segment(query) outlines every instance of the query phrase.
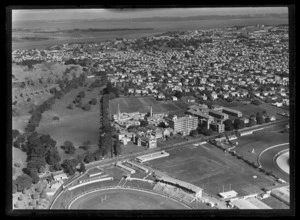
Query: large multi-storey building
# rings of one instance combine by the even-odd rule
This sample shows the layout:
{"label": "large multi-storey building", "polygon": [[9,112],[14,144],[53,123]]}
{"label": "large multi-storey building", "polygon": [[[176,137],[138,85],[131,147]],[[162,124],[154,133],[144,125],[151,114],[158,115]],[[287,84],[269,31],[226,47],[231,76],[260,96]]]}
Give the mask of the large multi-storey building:
{"label": "large multi-storey building", "polygon": [[174,133],[179,133],[179,132],[185,135],[189,134],[191,130],[193,130],[197,129],[198,125],[198,118],[190,115],[178,118],[176,115],[174,115],[168,118],[169,125],[174,131]]}

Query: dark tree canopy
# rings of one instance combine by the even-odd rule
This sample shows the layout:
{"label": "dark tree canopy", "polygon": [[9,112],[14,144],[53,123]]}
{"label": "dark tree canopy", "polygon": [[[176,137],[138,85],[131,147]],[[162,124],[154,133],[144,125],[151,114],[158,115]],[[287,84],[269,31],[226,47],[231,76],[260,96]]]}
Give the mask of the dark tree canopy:
{"label": "dark tree canopy", "polygon": [[13,182],[15,183],[17,187],[17,191],[19,192],[25,190],[23,189],[28,189],[30,188],[32,183],[32,179],[29,175],[25,174],[23,174],[17,177],[17,179]]}
{"label": "dark tree canopy", "polygon": [[234,128],[237,129],[241,129],[245,127],[244,121],[242,121],[242,120],[237,118],[236,120],[235,118],[234,124]]}
{"label": "dark tree canopy", "polygon": [[228,131],[232,131],[234,127],[231,119],[228,119],[223,122],[225,126],[225,130]]}

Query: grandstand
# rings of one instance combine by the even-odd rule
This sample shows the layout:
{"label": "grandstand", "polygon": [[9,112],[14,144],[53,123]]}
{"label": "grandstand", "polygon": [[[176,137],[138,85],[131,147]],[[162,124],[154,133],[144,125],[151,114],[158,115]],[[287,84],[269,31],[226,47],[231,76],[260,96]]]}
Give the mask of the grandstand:
{"label": "grandstand", "polygon": [[131,173],[132,174],[136,172],[135,170],[122,164],[121,162],[117,162],[116,165],[117,166]]}
{"label": "grandstand", "polygon": [[184,189],[186,189],[193,192],[194,196],[200,198],[202,197],[202,193],[203,189],[199,187],[183,181],[175,179],[171,177],[165,176],[161,176],[163,177],[157,177],[157,180],[161,182],[163,182],[167,184],[171,184],[178,185]]}
{"label": "grandstand", "polygon": [[89,177],[94,177],[102,174],[104,172],[99,172],[97,173],[89,174]]}
{"label": "grandstand", "polygon": [[108,176],[108,174],[105,174],[101,176],[98,176],[91,178],[83,180],[80,180],[79,183],[82,183],[91,181],[103,178]]}
{"label": "grandstand", "polygon": [[133,166],[138,168],[147,173],[150,171],[146,168],[131,161],[128,160],[125,162]]}
{"label": "grandstand", "polygon": [[160,158],[169,156],[169,153],[168,153],[164,151],[159,151],[161,152],[156,152],[154,153],[141,156],[137,157],[136,160],[141,163],[148,161],[149,161]]}
{"label": "grandstand", "polygon": [[70,191],[79,187],[90,184],[94,183],[99,182],[110,180],[113,180],[113,177],[106,177],[104,178],[96,179],[91,181],[83,182],[79,184],[68,188],[69,192]]}

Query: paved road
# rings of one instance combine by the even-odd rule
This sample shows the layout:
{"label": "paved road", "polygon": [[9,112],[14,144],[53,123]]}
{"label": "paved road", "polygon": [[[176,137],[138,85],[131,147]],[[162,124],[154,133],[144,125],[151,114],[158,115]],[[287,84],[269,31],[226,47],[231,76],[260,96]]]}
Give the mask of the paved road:
{"label": "paved road", "polygon": [[288,182],[289,182],[289,175],[280,169],[276,163],[276,162],[274,159],[275,155],[279,152],[283,150],[289,149],[289,145],[288,143],[284,145],[280,145],[276,147],[271,147],[267,150],[261,153],[259,160],[260,163],[263,168],[269,171],[271,171],[275,174],[280,178]]}

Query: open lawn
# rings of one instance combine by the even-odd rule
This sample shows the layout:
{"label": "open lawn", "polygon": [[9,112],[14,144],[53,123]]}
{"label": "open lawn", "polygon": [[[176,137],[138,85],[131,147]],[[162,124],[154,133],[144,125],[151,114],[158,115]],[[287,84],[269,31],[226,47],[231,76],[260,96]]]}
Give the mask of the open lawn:
{"label": "open lawn", "polygon": [[[204,144],[206,145],[196,147],[191,144],[185,146],[172,149],[167,151],[171,156],[154,160],[149,162],[154,169],[157,169],[167,173],[171,176],[198,186],[204,189],[204,191],[210,194],[215,195],[222,191],[224,185],[225,191],[230,189],[237,191],[240,195],[244,195],[256,192],[260,192],[261,188],[272,185],[273,181],[267,178],[258,171],[232,156],[209,144]],[[257,175],[256,179],[252,178]]]}
{"label": "open lawn", "polygon": [[[71,91],[62,97],[62,99],[57,99],[53,105],[51,110],[44,112],[40,125],[37,129],[38,132],[42,134],[49,134],[53,139],[57,141],[57,145],[62,159],[68,158],[73,155],[66,155],[60,147],[67,140],[71,141],[76,148],[82,145],[84,141],[90,141],[92,146],[90,150],[92,152],[96,150],[98,145],[99,137],[99,89],[94,89],[88,92],[86,88],[79,88]],[[84,111],[83,109],[75,107],[72,109],[65,108],[73,101],[80,91],[85,91],[85,97],[81,99],[83,104],[87,103],[93,98],[97,99],[97,105],[91,105],[91,111]],[[77,149],[75,156],[84,153],[85,151],[81,149]],[[59,120],[55,120],[51,119],[55,116],[59,116]]]}
{"label": "open lawn", "polygon": [[121,145],[121,155],[128,155],[132,153],[134,153],[141,152],[145,150],[145,147],[141,146],[139,146],[135,144],[132,142],[128,142],[128,144],[126,145]]}
{"label": "open lawn", "polygon": [[158,101],[153,97],[124,97],[120,98],[117,98],[110,101],[110,113],[113,114],[117,114],[118,108],[118,103],[120,108],[120,112],[125,112],[129,113],[134,112],[138,112],[145,113],[150,112],[150,105],[152,105],[153,113],[173,113],[177,111],[181,111],[186,109],[187,105],[184,103],[180,101],[174,102],[170,101],[166,102],[162,101]]}
{"label": "open lawn", "polygon": [[156,209],[154,210],[165,209],[188,209],[179,203],[160,196],[138,191],[119,189],[116,190],[106,190],[88,194],[74,202],[70,209],[91,209],[95,210],[99,209],[112,210],[110,209],[125,210],[151,210]]}
{"label": "open lawn", "polygon": [[[12,154],[13,164],[12,164],[15,170],[15,173],[13,173],[13,179],[17,178],[17,176],[18,176],[24,173],[23,172],[22,170],[25,166],[26,168],[26,161],[27,157],[26,153],[21,150],[17,148],[13,147],[12,150]],[[18,167],[14,166],[14,164],[18,164],[20,166]]]}

